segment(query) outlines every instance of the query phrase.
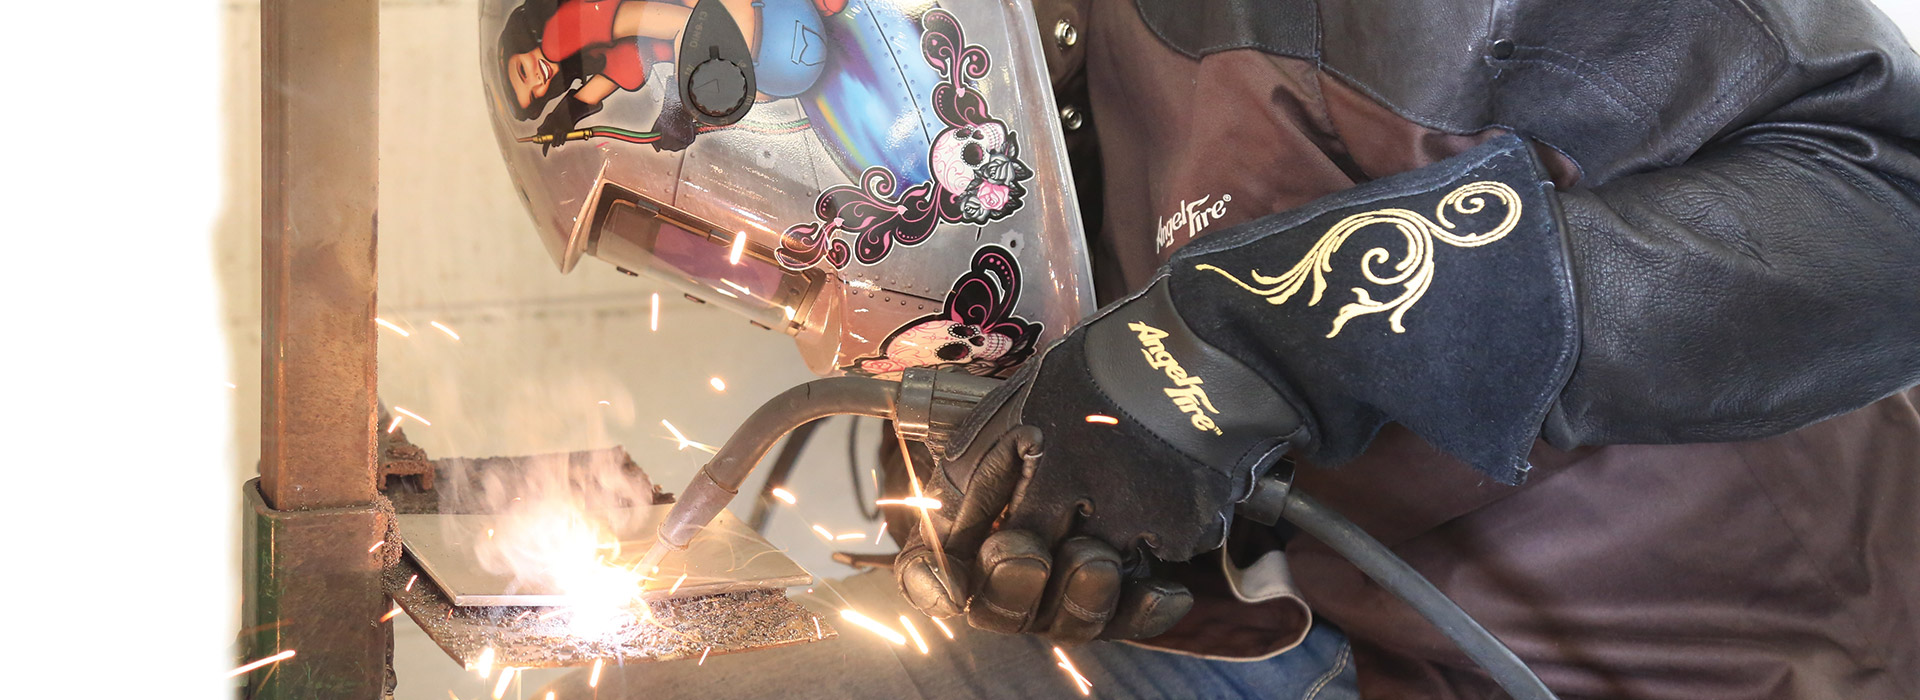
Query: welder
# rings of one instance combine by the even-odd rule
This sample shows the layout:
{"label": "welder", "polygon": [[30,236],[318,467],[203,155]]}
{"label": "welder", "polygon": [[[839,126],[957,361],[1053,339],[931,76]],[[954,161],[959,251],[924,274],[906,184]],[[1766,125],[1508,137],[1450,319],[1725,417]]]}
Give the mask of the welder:
{"label": "welder", "polygon": [[[909,537],[894,570],[903,596],[926,614],[1018,636],[970,635],[969,648],[994,667],[861,665],[822,648],[767,652],[753,662],[790,695],[1024,694],[1034,672],[990,651],[1127,638],[1139,646],[1084,645],[1102,696],[1491,697],[1499,691],[1451,643],[1315,539],[1232,520],[1255,477],[1294,468],[1294,483],[1361,523],[1505,641],[1563,698],[1908,698],[1920,690],[1920,432],[1920,140],[1920,57],[1868,0],[1631,0],[1611,3],[1039,0],[1036,14],[1091,242],[1101,311],[1035,350],[954,437],[931,447],[930,494],[947,504]],[[642,670],[654,695],[691,682],[693,673]]]}

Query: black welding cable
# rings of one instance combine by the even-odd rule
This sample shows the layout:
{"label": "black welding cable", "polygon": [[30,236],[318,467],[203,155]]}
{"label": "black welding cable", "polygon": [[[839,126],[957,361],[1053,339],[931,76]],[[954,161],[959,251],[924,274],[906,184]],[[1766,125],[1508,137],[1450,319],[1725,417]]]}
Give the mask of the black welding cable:
{"label": "black welding cable", "polygon": [[1295,488],[1287,493],[1282,517],[1330,547],[1382,586],[1406,602],[1439,629],[1471,658],[1488,672],[1498,685],[1516,700],[1555,700],[1555,696],[1513,652],[1416,571],[1379,542],[1341,515]]}

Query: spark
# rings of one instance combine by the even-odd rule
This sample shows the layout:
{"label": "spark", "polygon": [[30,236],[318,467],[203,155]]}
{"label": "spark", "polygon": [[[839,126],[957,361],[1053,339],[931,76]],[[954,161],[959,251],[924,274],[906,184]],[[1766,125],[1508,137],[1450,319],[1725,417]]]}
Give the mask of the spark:
{"label": "spark", "polygon": [[446,334],[454,340],[458,341],[462,339],[455,331],[443,324],[437,321],[430,321],[430,325]]}
{"label": "spark", "polygon": [[659,323],[659,294],[656,292],[651,295],[650,331],[657,331]]}
{"label": "spark", "polygon": [[709,383],[716,391],[723,392],[726,390],[726,384],[720,377],[714,376],[709,378]]}
{"label": "spark", "polygon": [[454,694],[452,690],[447,690],[447,694],[449,695],[450,700],[460,700],[457,695]]}
{"label": "spark", "polygon": [[684,583],[688,576],[687,574],[683,573],[678,578],[670,589],[669,594],[670,596],[677,592],[678,588]]}
{"label": "spark", "polygon": [[812,525],[812,530],[818,534],[824,539],[831,541],[834,539],[834,535],[829,531],[823,527],[817,524]]}
{"label": "spark", "polygon": [[401,606],[396,605],[381,618],[380,622],[386,622],[392,619],[399,614],[402,610]]}
{"label": "spark", "polygon": [[888,525],[886,521],[883,520],[875,539],[875,545],[880,544],[886,533]]}
{"label": "spark", "polygon": [[730,264],[735,265],[739,265],[743,256],[745,245],[747,241],[747,237],[746,232],[742,231],[737,233],[730,250],[729,257]]}
{"label": "spark", "polygon": [[234,669],[227,674],[227,678],[233,678],[261,667],[281,661],[295,656],[295,650],[289,649],[268,657],[246,664]]}
{"label": "spark", "polygon": [[823,632],[820,626],[818,617],[813,615],[812,619],[816,630],[816,638],[818,639],[823,637]]}
{"label": "spark", "polygon": [[930,618],[932,621],[943,633],[950,640],[955,638],[952,630],[940,618]]}
{"label": "spark", "polygon": [[418,579],[418,574],[413,574],[410,578],[403,591],[410,591],[411,588]]}
{"label": "spark", "polygon": [[783,306],[786,318],[790,321],[794,320],[796,317],[796,309],[788,304],[787,306]]}
{"label": "spark", "polygon": [[930,651],[928,646],[917,628],[909,618],[903,614],[899,618],[920,653],[927,655]]}
{"label": "spark", "polygon": [[703,666],[705,661],[707,657],[710,653],[712,647],[708,646],[703,652],[702,656],[696,666]]}
{"label": "spark", "polygon": [[398,427],[405,417],[406,416],[401,415],[394,416],[386,430],[386,434],[392,434]]}
{"label": "spark", "polygon": [[722,282],[743,294],[747,294],[751,295],[751,290],[745,286],[722,277]]}
{"label": "spark", "polygon": [[545,700],[555,700],[556,695],[554,691],[549,691],[546,695]]}
{"label": "spark", "polygon": [[887,626],[851,609],[842,609],[843,618],[856,625],[863,627],[897,645],[905,646],[906,638],[898,632]]}
{"label": "spark", "polygon": [[719,293],[730,298],[739,299],[738,295],[724,289],[714,288],[715,291]]}
{"label": "spark", "polygon": [[596,659],[593,665],[590,676],[589,684],[590,688],[596,688],[601,674],[604,663],[604,659]]}
{"label": "spark", "polygon": [[415,419],[428,426],[433,425],[430,421],[415,413],[398,406],[392,406],[393,410],[406,416]]}
{"label": "spark", "polygon": [[667,420],[662,419],[661,422],[673,435],[679,444],[679,450],[683,450],[690,446],[712,454],[716,453],[717,449],[711,446],[696,442],[689,439]]}
{"label": "spark", "polygon": [[772,496],[790,505],[795,505],[797,501],[796,497],[789,491],[781,487],[774,487],[770,492]]}
{"label": "spark", "polygon": [[1111,425],[1118,425],[1118,420],[1114,417],[1101,414],[1090,414],[1085,417],[1086,422],[1091,423],[1095,423]]}
{"label": "spark", "polygon": [[494,535],[494,530],[491,528],[489,528],[486,533],[488,538],[492,538]]}
{"label": "spark", "polygon": [[1052,650],[1060,661],[1057,665],[1065,670],[1071,675],[1082,695],[1090,695],[1091,684],[1078,670],[1060,647],[1056,646]]}
{"label": "spark", "polygon": [[368,549],[368,553],[371,553],[377,550],[382,546],[387,543],[383,540],[377,542]]}
{"label": "spark", "polygon": [[[960,589],[951,581],[950,568],[941,538],[935,537],[927,540],[935,556],[936,569],[934,573],[945,589],[950,591]],[[909,480],[912,498],[925,498],[920,481],[911,461],[911,451],[908,447],[904,433],[899,431],[897,422],[895,435]],[[920,508],[918,513],[922,532],[930,533],[937,532],[933,525],[930,509]]]}
{"label": "spark", "polygon": [[610,401],[602,400],[597,403],[600,405],[607,406],[611,405]]}
{"label": "spark", "polygon": [[879,506],[898,505],[933,510],[940,510],[944,505],[939,499],[923,496],[912,496],[898,499],[880,499],[874,503]]}
{"label": "spark", "polygon": [[376,317],[375,319],[376,323],[393,331],[399,334],[403,337],[410,337],[410,333],[404,329],[384,319]]}
{"label": "spark", "polygon": [[491,670],[495,655],[494,649],[489,646],[482,651],[476,661],[475,668],[478,675],[482,678],[488,677],[491,673]]}
{"label": "spark", "polygon": [[856,532],[849,533],[844,533],[837,535],[833,538],[836,541],[842,541],[852,539],[864,539],[864,533]]}
{"label": "spark", "polygon": [[[232,382],[226,382],[225,385],[230,389],[237,389],[237,385]],[[788,317],[791,321],[792,315],[792,311],[790,307],[788,309]]]}
{"label": "spark", "polygon": [[492,697],[497,700],[503,697],[506,690],[511,683],[515,670],[513,667],[504,667],[493,691]]}

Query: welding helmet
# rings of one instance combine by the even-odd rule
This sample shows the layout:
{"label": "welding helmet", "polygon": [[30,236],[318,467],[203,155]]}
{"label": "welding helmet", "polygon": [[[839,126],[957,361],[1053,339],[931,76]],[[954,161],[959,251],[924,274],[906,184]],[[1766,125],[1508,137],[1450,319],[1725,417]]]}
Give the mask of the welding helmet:
{"label": "welding helmet", "polygon": [[482,68],[496,139],[548,252],[564,273],[590,255],[632,274],[650,275],[795,337],[807,365],[817,373],[891,377],[915,365],[1001,377],[1094,308],[1085,244],[1032,8],[1025,1],[936,4],[922,0],[701,0],[689,6],[661,0],[482,0]]}

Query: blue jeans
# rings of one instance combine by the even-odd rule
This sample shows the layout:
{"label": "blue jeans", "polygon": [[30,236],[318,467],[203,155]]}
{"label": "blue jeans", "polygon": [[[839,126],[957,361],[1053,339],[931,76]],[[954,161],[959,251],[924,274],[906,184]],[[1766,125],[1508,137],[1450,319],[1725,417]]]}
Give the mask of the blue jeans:
{"label": "blue jeans", "polygon": [[[803,700],[818,698],[871,698],[878,700],[917,698],[1079,698],[1075,682],[1058,665],[1050,644],[1036,637],[999,635],[950,623],[956,638],[950,641],[927,619],[901,601],[890,572],[872,572],[817,585],[813,594],[795,598],[822,614],[823,621],[838,619],[837,610],[850,607],[898,627],[898,615],[908,614],[926,637],[932,653],[922,656],[914,646],[899,647],[851,624],[836,624],[841,636],[828,641],[709,658],[702,666],[691,660],[606,667],[595,695],[587,686],[587,673],[574,673],[528,696],[541,699],[549,689],[560,698],[596,697],[601,700],[756,698]],[[1135,698],[1261,698],[1279,700],[1356,700],[1358,695],[1348,642],[1337,629],[1318,624],[1299,647],[1264,661],[1238,662],[1207,660],[1120,643],[1097,642],[1066,651],[1078,669],[1091,683],[1095,697],[1111,700]]]}

